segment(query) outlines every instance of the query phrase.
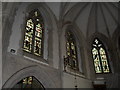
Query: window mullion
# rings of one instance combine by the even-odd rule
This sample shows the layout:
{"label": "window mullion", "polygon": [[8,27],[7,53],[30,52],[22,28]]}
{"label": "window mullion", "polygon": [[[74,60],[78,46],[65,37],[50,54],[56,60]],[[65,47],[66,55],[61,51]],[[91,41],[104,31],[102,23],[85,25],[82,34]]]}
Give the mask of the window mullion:
{"label": "window mullion", "polygon": [[32,52],[34,55],[34,48],[35,38],[35,34],[36,24],[34,19],[33,18],[34,27],[33,31],[32,44]]}
{"label": "window mullion", "polygon": [[101,69],[103,74],[104,73],[102,63],[101,56],[99,50],[100,50],[98,46],[98,54],[100,63]]}
{"label": "window mullion", "polygon": [[44,34],[43,36],[44,29],[43,31],[44,28],[43,27],[44,24],[42,23],[44,23],[41,15],[40,16],[40,12],[38,10],[34,10],[29,13],[30,14],[28,20],[27,21],[25,34],[24,43],[24,49],[25,51],[30,53],[33,54],[37,55],[38,56],[43,56],[43,49],[44,47],[43,45],[44,41],[43,43],[44,39],[43,41],[44,37],[43,38]]}

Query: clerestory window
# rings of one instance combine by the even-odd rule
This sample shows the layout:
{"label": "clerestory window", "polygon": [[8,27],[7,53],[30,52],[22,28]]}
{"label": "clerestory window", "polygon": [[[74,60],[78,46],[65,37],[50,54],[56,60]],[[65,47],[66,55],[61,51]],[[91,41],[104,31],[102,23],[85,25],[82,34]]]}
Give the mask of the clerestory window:
{"label": "clerestory window", "polygon": [[31,53],[38,56],[42,56],[43,54],[43,38],[44,28],[44,24],[43,19],[39,11],[40,10],[34,10],[30,12],[27,18],[26,23],[25,31],[24,44],[23,50],[27,52]]}
{"label": "clerestory window", "polygon": [[108,60],[107,53],[105,47],[102,43],[98,38],[95,38],[93,43],[92,46],[92,54],[94,62],[95,72],[98,73],[110,73],[110,68]]}

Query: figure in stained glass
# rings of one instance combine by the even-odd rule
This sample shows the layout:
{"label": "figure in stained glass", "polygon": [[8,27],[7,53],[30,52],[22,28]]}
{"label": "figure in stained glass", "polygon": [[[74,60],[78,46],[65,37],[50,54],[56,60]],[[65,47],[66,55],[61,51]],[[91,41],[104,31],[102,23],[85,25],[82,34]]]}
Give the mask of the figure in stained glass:
{"label": "figure in stained glass", "polygon": [[41,56],[42,54],[42,49],[41,51],[43,44],[42,46],[43,42],[43,24],[44,26],[43,20],[41,16],[39,11],[38,10],[34,10],[32,11],[31,11],[26,24],[25,34],[24,45],[24,50],[27,52],[29,52],[34,54],[38,56]]}
{"label": "figure in stained glass", "polygon": [[39,88],[40,90],[44,90],[44,88],[42,84],[33,76],[28,76],[30,77],[26,77],[19,81],[17,84],[13,86],[14,87],[10,89],[12,89],[16,88],[23,89],[27,88],[28,89],[32,88],[36,89]]}
{"label": "figure in stained glass", "polygon": [[106,53],[104,45],[100,42],[100,40],[96,38],[94,41],[92,47],[93,45],[92,52],[94,63],[96,73],[109,73],[110,71],[109,65],[108,62]]}
{"label": "figure in stained glass", "polygon": [[78,69],[78,64],[77,57],[76,44],[73,34],[69,31],[66,33],[66,40],[67,38],[66,44],[67,48],[66,46],[67,51],[68,65],[73,69],[79,70]]}

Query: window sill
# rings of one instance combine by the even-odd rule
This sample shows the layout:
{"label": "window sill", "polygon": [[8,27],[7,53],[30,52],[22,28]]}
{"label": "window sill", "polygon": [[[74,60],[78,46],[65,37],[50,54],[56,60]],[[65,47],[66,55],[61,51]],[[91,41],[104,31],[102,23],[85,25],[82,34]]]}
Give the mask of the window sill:
{"label": "window sill", "polygon": [[78,70],[71,69],[70,67],[66,67],[66,71],[65,69],[64,72],[75,76],[75,75],[79,77],[85,78],[84,74]]}
{"label": "window sill", "polygon": [[44,64],[42,65],[47,65],[48,67],[49,64],[35,59],[27,56],[24,56],[24,58],[29,59],[27,60],[33,61],[37,63]]}
{"label": "window sill", "polygon": [[33,54],[27,52],[23,52],[23,57],[31,61],[35,61],[34,62],[46,65],[50,65],[48,63],[48,60],[46,60],[43,58],[39,56],[37,56]]}

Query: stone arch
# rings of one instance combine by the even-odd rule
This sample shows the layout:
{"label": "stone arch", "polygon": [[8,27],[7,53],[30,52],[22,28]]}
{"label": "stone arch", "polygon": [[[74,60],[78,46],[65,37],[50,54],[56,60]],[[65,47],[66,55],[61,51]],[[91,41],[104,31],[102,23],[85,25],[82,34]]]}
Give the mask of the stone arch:
{"label": "stone arch", "polygon": [[[86,63],[85,54],[84,56],[85,52],[85,44],[86,46],[85,41],[85,37],[84,36],[77,25],[74,23],[74,24],[68,21],[69,22],[66,22],[62,28],[61,35],[60,37],[62,41],[61,42],[60,41],[61,45],[60,47],[62,51],[61,50],[62,53],[61,54],[62,60],[64,55],[65,57],[66,53],[66,40],[65,35],[68,30],[70,30],[73,34],[75,38],[77,46],[77,50],[79,58],[78,56],[79,69],[80,68],[81,68],[81,72],[80,70],[81,74],[82,74],[86,76],[87,76],[87,72],[85,72],[86,70],[86,65],[85,67]],[[84,68],[83,66],[84,64]],[[62,64],[63,66],[63,63]]]}
{"label": "stone arch", "polygon": [[[53,58],[57,56],[54,56],[54,48],[53,49],[54,43],[54,38],[53,38],[56,34],[56,38],[58,37],[57,34],[58,36],[57,29],[58,31],[57,23],[57,19],[53,12],[52,11],[49,7],[45,2],[42,2],[38,3],[30,3],[25,9],[26,14],[25,12],[25,19],[26,17],[30,11],[37,8],[40,12],[42,17],[43,17],[45,27],[44,25],[45,34],[44,32],[45,36],[44,34],[44,45],[43,49],[44,53],[44,58],[42,59],[46,59],[46,60],[50,65],[54,65],[55,67],[54,62]],[[23,41],[23,37],[21,41],[22,43]],[[25,25],[24,23],[23,27],[24,29],[24,25]],[[58,58],[56,61],[59,60]],[[52,50],[53,52],[51,52]]]}
{"label": "stone arch", "polygon": [[[48,41],[48,37],[50,41],[53,42],[52,37],[52,33],[49,33],[53,31],[53,25],[52,20],[55,20],[56,17],[54,17],[53,13],[49,8],[44,2],[41,3],[31,3],[25,8],[24,13],[25,11],[25,15],[24,19],[26,19],[28,15],[28,13],[35,9],[38,9],[44,21],[44,33],[43,42],[44,40],[43,53],[43,55],[44,53],[43,58],[47,60],[49,59],[48,55],[49,56],[53,57],[53,54],[49,51],[52,51],[52,48],[48,48],[48,47],[52,47],[54,45]],[[26,24],[24,23],[27,21],[23,21],[23,26],[22,30],[24,30]],[[21,45],[23,42],[23,38],[22,36]],[[48,61],[51,63],[52,63],[52,61]],[[24,33],[24,32],[25,31],[21,32]]]}
{"label": "stone arch", "polygon": [[92,57],[92,51],[91,53],[92,48],[92,44],[95,38],[98,38],[103,44],[106,50],[106,53],[108,57],[107,56],[108,60],[108,61],[110,65],[111,73],[114,73],[113,62],[114,58],[113,57],[113,53],[115,53],[111,51],[113,50],[111,39],[102,34],[98,32],[93,34],[87,38],[87,42],[88,54],[89,58],[88,56],[89,60],[89,65],[91,68],[91,72],[94,72],[94,73],[91,74],[91,77],[95,77],[91,79],[95,80],[93,79],[98,78],[96,77],[100,75],[99,74],[95,74],[94,68],[94,65]]}
{"label": "stone arch", "polygon": [[45,70],[40,69],[40,67],[36,65],[34,65],[32,66],[26,67],[18,71],[11,76],[5,83],[2,88],[11,88],[21,80],[26,77],[30,76],[34,76],[44,87],[45,88],[53,88],[57,87],[55,84],[54,80],[53,82],[49,75]]}
{"label": "stone arch", "polygon": [[108,45],[111,43],[111,39],[110,39],[104,35],[98,32],[97,32],[95,33],[94,33],[90,36],[87,38],[88,45],[90,46],[92,43],[93,40],[95,40],[93,39],[97,37],[99,39],[103,42],[106,48],[108,48],[106,47],[110,48],[112,47]]}
{"label": "stone arch", "polygon": [[[44,36],[47,36],[43,38],[45,39],[44,40],[46,44],[44,44],[44,59],[52,65],[53,64],[53,60],[50,58],[53,58],[53,52],[50,51],[53,51],[53,30],[56,30],[54,29],[53,29],[53,25],[56,24],[56,18],[52,11],[50,9],[47,5],[48,4],[42,3],[32,3],[28,2],[30,3],[16,3],[20,5],[16,6],[16,5],[12,8],[12,12],[13,12],[16,14],[12,17],[13,21],[11,20],[10,22],[12,23],[11,28],[11,30],[9,30],[10,34],[6,37],[10,37],[10,39],[8,43],[8,47],[7,49],[9,50],[6,50],[10,52],[11,48],[12,48],[16,51],[15,54],[17,54],[21,56],[22,54],[23,56],[23,50],[22,46],[23,48],[24,32],[26,20],[26,18],[28,14],[28,12],[36,8],[38,8],[42,15],[45,21],[44,20],[45,24],[45,29],[46,31]],[[14,37],[16,37],[16,41],[14,39]],[[13,45],[14,42],[16,42],[16,44]],[[20,20],[17,21],[17,19],[19,19],[20,17]],[[6,32],[8,29],[7,27],[7,29]],[[33,57],[35,58],[34,55]],[[49,41],[48,39],[49,37]],[[37,57],[36,59],[38,59]],[[11,9],[10,10],[11,12]],[[18,25],[15,25],[16,24]]]}

